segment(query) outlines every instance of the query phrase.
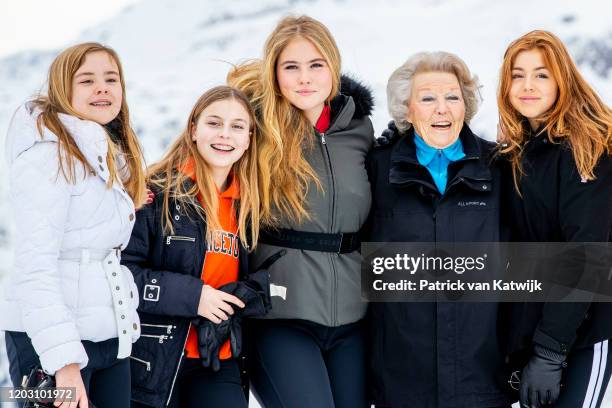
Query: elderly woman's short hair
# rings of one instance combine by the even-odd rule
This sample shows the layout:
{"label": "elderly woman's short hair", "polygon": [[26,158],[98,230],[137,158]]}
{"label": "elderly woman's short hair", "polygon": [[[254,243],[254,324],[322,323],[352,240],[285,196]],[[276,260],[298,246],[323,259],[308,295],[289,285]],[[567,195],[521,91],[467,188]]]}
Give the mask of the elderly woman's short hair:
{"label": "elderly woman's short hair", "polygon": [[408,103],[411,96],[413,80],[416,74],[430,72],[441,72],[454,74],[459,82],[465,104],[465,122],[469,123],[476,113],[481,99],[479,91],[480,86],[477,76],[472,74],[463,60],[451,53],[441,52],[421,52],[414,55],[392,73],[387,84],[387,90],[388,110],[398,129],[403,132],[410,128],[411,124],[407,121]]}

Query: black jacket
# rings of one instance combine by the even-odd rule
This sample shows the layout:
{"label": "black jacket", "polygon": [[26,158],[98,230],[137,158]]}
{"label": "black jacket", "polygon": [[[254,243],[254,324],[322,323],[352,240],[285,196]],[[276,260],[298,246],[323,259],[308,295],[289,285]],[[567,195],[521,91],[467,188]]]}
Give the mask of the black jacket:
{"label": "black jacket", "polygon": [[[138,310],[141,322],[141,337],[133,346],[131,358],[132,400],[155,407],[164,407],[170,398],[176,376],[182,360],[189,327],[192,319],[196,317],[203,282],[200,278],[206,251],[205,224],[192,208],[170,199],[170,207],[174,230],[172,235],[164,234],[161,225],[163,193],[156,191],[154,202],[138,211],[135,224],[128,247],[122,252],[122,261],[132,272],[140,294]],[[239,245],[239,279],[244,279],[248,272],[248,258],[246,249]]]}
{"label": "black jacket", "polygon": [[[505,167],[509,201],[511,205],[511,217],[513,221],[512,240],[524,242],[609,242],[612,234],[612,158],[605,156],[601,158],[595,170],[596,179],[588,182],[581,180],[568,142],[552,143],[545,132],[527,143],[524,149],[522,163],[525,173],[521,178],[519,186],[522,197],[515,191],[509,165]],[[565,354],[573,348],[585,347],[612,337],[612,303],[525,303],[512,305],[510,350],[518,366],[524,365],[529,356],[533,342]]]}
{"label": "black jacket", "polygon": [[[371,347],[371,395],[376,406],[429,408],[448,407],[487,407],[508,405],[512,400],[505,386],[507,379],[505,371],[502,337],[498,332],[498,305],[493,303],[456,303],[371,303],[369,312]],[[493,242],[502,240],[499,211],[500,201],[500,169],[495,165],[489,165],[494,145],[476,137],[465,124],[460,134],[465,156],[462,160],[449,164],[447,189],[444,195],[440,195],[428,170],[417,162],[413,130],[385,146],[374,149],[368,162],[373,201],[369,241],[381,242]]]}

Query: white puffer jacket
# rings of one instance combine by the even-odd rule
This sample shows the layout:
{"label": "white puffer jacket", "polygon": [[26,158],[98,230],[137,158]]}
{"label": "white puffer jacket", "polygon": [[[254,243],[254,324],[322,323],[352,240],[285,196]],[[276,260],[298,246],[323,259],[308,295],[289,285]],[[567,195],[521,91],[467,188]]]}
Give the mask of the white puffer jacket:
{"label": "white puffer jacket", "polygon": [[137,312],[138,294],[130,271],[120,265],[116,247],[126,248],[135,220],[133,201],[117,181],[110,190],[106,185],[109,176],[106,161],[108,147],[106,131],[98,124],[60,113],[60,119],[95,172],[84,174],[83,166],[76,164],[76,184],[68,183],[58,170],[58,137],[45,127],[41,136],[35,124],[40,111],[30,103],[19,107],[12,120],[6,142],[6,155],[9,171],[11,216],[15,223],[15,263],[0,297],[0,329],[26,332],[31,339],[44,370],[51,374],[69,363],[77,363],[83,368],[89,360],[80,340],[102,341],[119,337],[119,358],[130,356],[131,344],[141,335]]}

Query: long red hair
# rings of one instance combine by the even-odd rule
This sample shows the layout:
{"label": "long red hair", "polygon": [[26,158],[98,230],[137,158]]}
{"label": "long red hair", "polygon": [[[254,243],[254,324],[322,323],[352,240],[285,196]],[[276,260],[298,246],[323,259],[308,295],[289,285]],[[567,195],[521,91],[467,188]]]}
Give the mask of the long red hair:
{"label": "long red hair", "polygon": [[510,98],[513,65],[519,53],[535,49],[539,50],[546,65],[558,86],[558,97],[551,109],[542,116],[544,126],[541,132],[546,131],[551,142],[556,143],[566,141],[570,144],[578,171],[585,180],[595,179],[594,169],[601,155],[612,155],[612,111],[599,97],[581,75],[561,40],[549,31],[534,30],[524,35],[511,43],[505,53],[500,75],[498,94],[499,122],[504,144],[500,151],[509,157],[513,170],[515,186],[518,186],[518,180],[523,172],[521,161],[523,147],[528,140],[530,134],[526,130],[524,117],[511,105]]}

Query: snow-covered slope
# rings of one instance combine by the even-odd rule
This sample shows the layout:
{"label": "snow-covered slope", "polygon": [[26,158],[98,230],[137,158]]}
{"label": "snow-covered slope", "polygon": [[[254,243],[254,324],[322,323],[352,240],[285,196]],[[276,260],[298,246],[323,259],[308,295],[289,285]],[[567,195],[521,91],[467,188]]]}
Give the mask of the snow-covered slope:
{"label": "snow-covered slope", "polygon": [[[458,54],[481,79],[483,103],[471,126],[480,135],[491,138],[495,135],[496,116],[495,91],[499,67],[505,48],[511,40],[532,29],[547,29],[556,33],[565,41],[585,76],[609,105],[612,101],[612,6],[600,0],[583,0],[579,2],[552,0],[493,1],[489,0],[380,0],[376,1],[308,0],[234,0],[226,2],[215,0],[147,0],[129,7],[112,19],[84,32],[81,41],[99,41],[114,47],[122,58],[127,80],[127,94],[134,125],[143,143],[148,162],[157,159],[169,141],[179,133],[195,100],[208,87],[222,83],[231,64],[246,59],[260,56],[264,40],[278,19],[284,15],[305,13],[324,21],[335,36],[343,56],[343,68],[369,84],[375,93],[376,103],[373,119],[376,131],[380,133],[387,121],[385,86],[390,73],[413,53],[423,50],[445,50]],[[0,60],[0,138],[4,136],[11,116],[16,106],[43,88],[47,69],[58,50],[44,52],[22,52]],[[6,205],[6,176],[0,165],[0,277],[10,265],[10,217]]]}

